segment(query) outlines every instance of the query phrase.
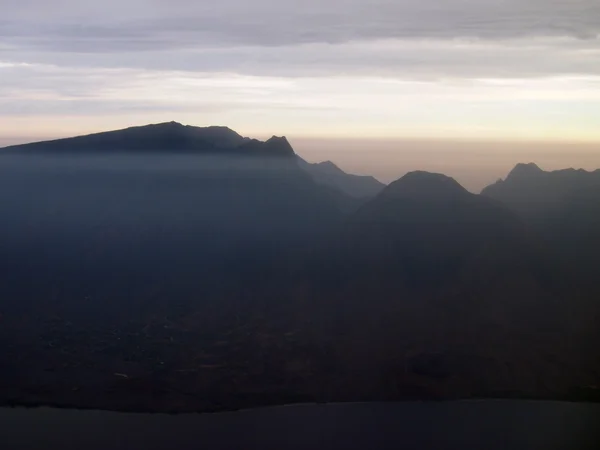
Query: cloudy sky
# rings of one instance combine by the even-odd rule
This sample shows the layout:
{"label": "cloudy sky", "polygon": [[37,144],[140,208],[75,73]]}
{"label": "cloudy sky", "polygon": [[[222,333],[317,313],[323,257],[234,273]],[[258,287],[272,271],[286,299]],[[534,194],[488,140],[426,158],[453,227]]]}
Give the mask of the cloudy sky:
{"label": "cloudy sky", "polygon": [[204,1],[180,0],[0,0],[0,144],[84,133],[147,123],[173,120],[196,125],[225,124],[248,136],[288,135],[299,153],[313,160],[330,158],[353,172],[371,172],[383,179],[393,179],[411,164],[453,172],[469,170],[476,174],[466,182],[474,187],[521,159],[536,158],[549,168],[556,166],[600,166],[600,2],[596,0],[233,0]]}

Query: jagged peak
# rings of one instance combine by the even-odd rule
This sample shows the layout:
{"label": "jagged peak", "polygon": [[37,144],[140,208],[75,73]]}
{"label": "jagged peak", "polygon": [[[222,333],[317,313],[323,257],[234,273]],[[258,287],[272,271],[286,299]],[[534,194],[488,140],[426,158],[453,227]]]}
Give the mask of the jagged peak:
{"label": "jagged peak", "polygon": [[296,155],[291,145],[285,136],[273,136],[264,143],[266,151],[273,154],[286,155]]}
{"label": "jagged peak", "polygon": [[290,144],[285,136],[278,136],[274,135],[265,142],[277,142]]}

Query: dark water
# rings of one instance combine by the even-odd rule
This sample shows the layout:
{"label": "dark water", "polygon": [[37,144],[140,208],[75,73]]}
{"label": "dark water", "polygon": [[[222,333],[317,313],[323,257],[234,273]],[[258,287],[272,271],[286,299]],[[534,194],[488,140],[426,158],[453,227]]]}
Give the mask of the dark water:
{"label": "dark water", "polygon": [[305,405],[216,414],[158,415],[50,409],[0,409],[0,446],[3,450],[24,449],[127,449],[255,449],[418,449],[422,450],[439,449],[511,449],[569,449],[600,449],[600,405],[551,402],[507,401],[476,401],[433,403]]}

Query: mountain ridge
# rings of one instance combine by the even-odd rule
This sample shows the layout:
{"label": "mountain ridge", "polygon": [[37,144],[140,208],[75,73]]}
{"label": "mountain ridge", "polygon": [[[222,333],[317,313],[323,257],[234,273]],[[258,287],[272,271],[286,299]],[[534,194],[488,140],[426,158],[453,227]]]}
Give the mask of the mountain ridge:
{"label": "mountain ridge", "polygon": [[568,200],[569,196],[579,190],[589,188],[600,183],[600,170],[591,171],[570,168],[551,171],[545,171],[532,163],[526,164],[518,163],[509,173],[506,177],[484,188],[481,194],[510,204],[522,213],[526,213],[528,209],[546,208]]}
{"label": "mountain ridge", "polygon": [[0,148],[1,152],[58,152],[75,153],[83,151],[90,152],[153,152],[213,154],[219,155],[228,154],[252,155],[255,153],[264,156],[281,156],[290,157],[295,154],[285,137],[279,138],[275,136],[264,142],[243,137],[229,127],[221,126],[197,127],[172,121],[153,124],[129,127],[117,130],[95,133],[72,137],[16,145]]}
{"label": "mountain ridge", "polygon": [[354,175],[346,173],[330,161],[316,164],[310,164],[297,155],[286,136],[273,136],[263,141],[242,136],[227,126],[196,127],[173,121],[130,127],[118,130],[88,134],[79,136],[9,146],[0,149],[0,154],[66,154],[70,155],[83,154],[115,154],[120,153],[145,154],[163,154],[167,155],[180,154],[238,157],[242,156],[288,160],[292,164],[296,163],[319,184],[332,188],[353,198],[369,198],[378,193],[385,185],[371,176]]}
{"label": "mountain ridge", "polygon": [[298,155],[298,162],[300,166],[310,174],[317,183],[333,187],[355,198],[371,198],[376,195],[384,189],[385,185],[372,176],[366,175],[358,175],[346,173],[331,161],[325,161],[317,163],[308,163]]}

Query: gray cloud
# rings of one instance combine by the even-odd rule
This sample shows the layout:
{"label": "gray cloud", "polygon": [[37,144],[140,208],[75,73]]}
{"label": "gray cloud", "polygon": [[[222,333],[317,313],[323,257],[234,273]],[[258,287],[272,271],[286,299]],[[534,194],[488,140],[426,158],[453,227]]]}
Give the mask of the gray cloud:
{"label": "gray cloud", "polygon": [[232,72],[255,75],[300,76],[321,76],[343,74],[418,77],[523,77],[571,74],[597,74],[600,70],[600,2],[593,0],[403,0],[293,0],[223,0],[199,3],[188,0],[105,0],[101,2],[82,2],[78,0],[2,0],[2,18],[0,22],[0,61],[43,63],[68,67],[134,68],[204,72]]}
{"label": "gray cloud", "polygon": [[[162,71],[182,71],[206,73],[218,73],[227,72],[258,76],[309,77],[340,75],[399,77],[407,79],[470,78],[524,78],[569,75],[600,75],[600,48],[595,41],[582,41],[572,38],[550,38],[531,40],[522,38],[502,41],[477,40],[377,41],[357,41],[338,44],[319,43],[273,47],[249,46],[237,47],[180,49],[175,51],[156,48],[152,51],[123,51],[115,53],[78,53],[54,51],[34,51],[26,54],[28,61],[66,67],[88,67],[147,69]],[[18,51],[3,52],[16,62],[24,55]],[[48,72],[48,82],[52,81],[52,74]]]}
{"label": "gray cloud", "polygon": [[3,0],[4,23],[0,25],[0,36],[20,48],[85,52],[147,51],[155,49],[175,49],[214,46],[246,45],[273,46],[312,43],[339,43],[355,40],[397,38],[437,38],[474,37],[497,39],[539,35],[550,36],[570,36],[585,39],[596,39],[600,31],[600,3],[595,0],[435,0],[380,0],[362,1],[352,0],[304,1],[268,0],[222,0],[206,4],[185,0],[156,1],[108,0],[97,2],[31,0],[17,1]]}

